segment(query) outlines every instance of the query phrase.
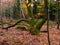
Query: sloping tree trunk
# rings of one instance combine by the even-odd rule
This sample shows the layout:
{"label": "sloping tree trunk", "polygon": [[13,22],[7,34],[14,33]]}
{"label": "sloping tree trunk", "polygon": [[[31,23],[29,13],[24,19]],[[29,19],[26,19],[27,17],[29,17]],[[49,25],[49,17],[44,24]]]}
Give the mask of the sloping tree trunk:
{"label": "sloping tree trunk", "polygon": [[9,30],[7,29],[13,27],[17,25],[21,22],[23,21],[28,22],[30,22],[26,19],[21,19],[19,20],[14,24],[7,27],[3,27],[2,29],[6,29]]}

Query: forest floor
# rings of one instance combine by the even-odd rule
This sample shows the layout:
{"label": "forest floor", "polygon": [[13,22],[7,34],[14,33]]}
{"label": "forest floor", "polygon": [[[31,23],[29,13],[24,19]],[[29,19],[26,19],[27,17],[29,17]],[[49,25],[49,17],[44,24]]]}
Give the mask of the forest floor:
{"label": "forest floor", "polygon": [[[16,27],[14,27],[10,28],[7,32],[7,30],[3,29],[0,28],[0,45],[48,45],[48,37],[47,39],[48,34],[46,33],[40,32],[40,34],[38,35],[32,35],[28,32],[30,31],[26,31],[21,29],[17,29]],[[55,28],[57,27],[51,27],[53,28],[49,27],[50,41],[51,45],[60,45],[59,42],[60,44],[60,28],[59,30],[57,29]],[[43,25],[41,29],[41,31],[46,30],[46,25]]]}

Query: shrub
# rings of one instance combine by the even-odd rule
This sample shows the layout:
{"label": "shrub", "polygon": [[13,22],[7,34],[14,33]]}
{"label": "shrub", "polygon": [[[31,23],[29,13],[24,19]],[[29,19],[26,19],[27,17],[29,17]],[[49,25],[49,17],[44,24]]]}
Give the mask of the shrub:
{"label": "shrub", "polygon": [[16,0],[16,2],[14,6],[13,7],[13,18],[16,19],[20,18],[20,0]]}
{"label": "shrub", "polygon": [[[57,14],[57,7],[56,8],[57,4],[56,2],[52,2],[51,0],[50,6],[50,10],[49,15],[50,13],[50,18],[51,20],[55,20],[55,18]],[[59,5],[58,9],[59,11],[60,10],[60,7]],[[60,11],[58,12],[59,15],[60,15],[60,14],[60,13],[59,13]],[[60,17],[60,16],[59,16],[59,19]]]}

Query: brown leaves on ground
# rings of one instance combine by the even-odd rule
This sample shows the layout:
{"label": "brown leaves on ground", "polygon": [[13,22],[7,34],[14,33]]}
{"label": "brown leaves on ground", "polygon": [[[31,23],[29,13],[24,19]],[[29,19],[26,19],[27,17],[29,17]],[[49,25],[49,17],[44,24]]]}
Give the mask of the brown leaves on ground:
{"label": "brown leaves on ground", "polygon": [[[0,45],[48,45],[48,41],[47,36],[49,34],[46,33],[42,33],[41,31],[40,35],[32,35],[28,32],[30,31],[26,31],[21,29],[16,29],[14,26],[12,29],[11,27],[8,31],[0,29]],[[49,31],[50,35],[50,39],[51,45],[59,45],[60,39],[60,30],[59,30],[55,28],[50,28]],[[46,30],[46,26],[43,26],[41,30]]]}

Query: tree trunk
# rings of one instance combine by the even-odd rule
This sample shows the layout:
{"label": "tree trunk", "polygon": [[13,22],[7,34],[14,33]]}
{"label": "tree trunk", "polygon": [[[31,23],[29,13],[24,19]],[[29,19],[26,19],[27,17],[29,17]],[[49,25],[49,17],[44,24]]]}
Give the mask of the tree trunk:
{"label": "tree trunk", "polygon": [[7,29],[13,27],[17,25],[21,22],[23,21],[28,22],[30,22],[26,19],[21,19],[14,24],[7,27],[3,27],[2,29],[6,29],[9,30]]}
{"label": "tree trunk", "polygon": [[47,18],[47,31],[48,37],[47,35],[48,40],[48,44],[50,45],[50,41],[49,34],[49,17],[48,6],[48,0],[44,0],[45,6],[45,14]]}

